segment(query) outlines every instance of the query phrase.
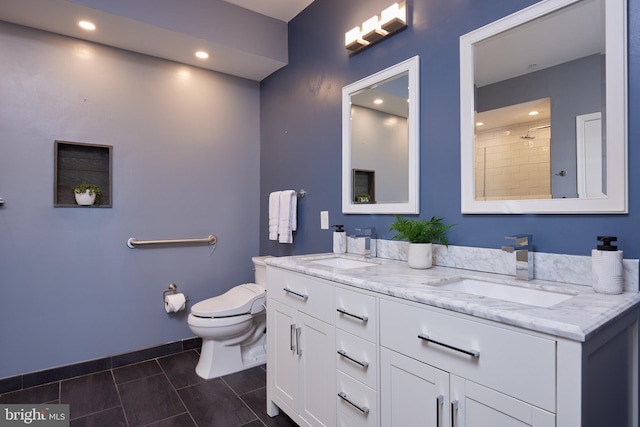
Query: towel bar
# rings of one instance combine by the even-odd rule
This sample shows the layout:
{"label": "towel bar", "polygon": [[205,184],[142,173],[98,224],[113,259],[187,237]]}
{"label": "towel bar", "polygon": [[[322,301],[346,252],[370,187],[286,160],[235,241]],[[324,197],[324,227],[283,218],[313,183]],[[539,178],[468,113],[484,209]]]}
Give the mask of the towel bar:
{"label": "towel bar", "polygon": [[133,237],[127,240],[127,246],[132,249],[138,246],[144,245],[163,244],[188,244],[207,243],[213,246],[217,244],[217,237],[213,234],[205,238],[174,239],[168,240],[138,240]]}

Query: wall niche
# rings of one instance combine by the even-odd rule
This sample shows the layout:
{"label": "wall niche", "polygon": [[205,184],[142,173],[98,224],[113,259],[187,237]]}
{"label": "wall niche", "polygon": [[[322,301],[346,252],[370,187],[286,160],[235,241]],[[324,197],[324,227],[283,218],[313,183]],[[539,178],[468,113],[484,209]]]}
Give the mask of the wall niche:
{"label": "wall niche", "polygon": [[[112,146],[63,141],[56,140],[54,148],[54,207],[93,207],[112,208]],[[100,203],[89,206],[81,206],[76,204],[73,188],[82,183],[88,183],[100,187],[101,197]]]}

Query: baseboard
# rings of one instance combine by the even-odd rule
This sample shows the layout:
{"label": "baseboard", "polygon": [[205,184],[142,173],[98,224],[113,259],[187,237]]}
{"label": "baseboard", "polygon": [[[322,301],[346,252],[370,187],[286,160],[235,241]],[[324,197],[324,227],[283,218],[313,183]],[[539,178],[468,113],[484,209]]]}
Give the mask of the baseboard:
{"label": "baseboard", "polygon": [[16,391],[53,382],[116,368],[194,349],[201,348],[202,338],[191,338],[183,340],[126,353],[79,363],[11,377],[0,379],[0,394]]}

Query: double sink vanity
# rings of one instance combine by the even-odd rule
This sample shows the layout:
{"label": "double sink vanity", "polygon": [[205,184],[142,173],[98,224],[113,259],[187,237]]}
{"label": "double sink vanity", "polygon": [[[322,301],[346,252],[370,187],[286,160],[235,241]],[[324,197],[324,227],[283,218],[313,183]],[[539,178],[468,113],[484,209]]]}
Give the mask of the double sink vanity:
{"label": "double sink vanity", "polygon": [[301,426],[411,426],[419,424],[429,426],[617,426],[638,425],[638,323],[640,316],[640,294],[636,291],[613,295],[596,294],[590,286],[538,280],[518,281],[508,275],[437,266],[427,270],[411,270],[405,261],[349,255],[319,254],[267,259],[268,360],[267,409],[271,416],[282,410]]}

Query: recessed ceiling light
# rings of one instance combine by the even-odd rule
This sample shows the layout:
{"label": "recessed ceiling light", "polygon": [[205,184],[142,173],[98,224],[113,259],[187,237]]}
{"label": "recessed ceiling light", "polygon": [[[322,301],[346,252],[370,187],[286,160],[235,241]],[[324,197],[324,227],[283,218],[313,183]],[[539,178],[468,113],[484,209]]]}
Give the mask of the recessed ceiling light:
{"label": "recessed ceiling light", "polygon": [[89,21],[79,21],[78,24],[78,26],[85,30],[92,31],[96,29],[96,25]]}
{"label": "recessed ceiling light", "polygon": [[197,51],[196,53],[195,51],[195,56],[201,59],[205,59],[209,58],[209,54],[207,52],[203,51]]}
{"label": "recessed ceiling light", "polygon": [[540,112],[533,110],[535,111],[530,111],[528,114],[528,115],[533,116],[540,114],[538,113]]}
{"label": "recessed ceiling light", "polygon": [[476,126],[482,126],[485,124],[482,122],[478,122],[477,121]]}
{"label": "recessed ceiling light", "polygon": [[375,102],[373,103],[378,105],[383,103],[383,100],[381,99],[376,99],[373,101]]}

